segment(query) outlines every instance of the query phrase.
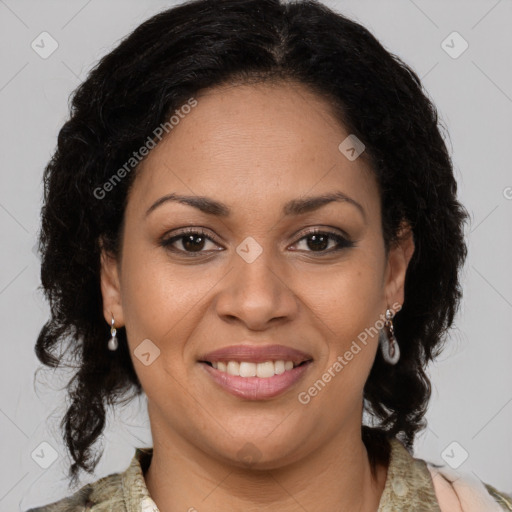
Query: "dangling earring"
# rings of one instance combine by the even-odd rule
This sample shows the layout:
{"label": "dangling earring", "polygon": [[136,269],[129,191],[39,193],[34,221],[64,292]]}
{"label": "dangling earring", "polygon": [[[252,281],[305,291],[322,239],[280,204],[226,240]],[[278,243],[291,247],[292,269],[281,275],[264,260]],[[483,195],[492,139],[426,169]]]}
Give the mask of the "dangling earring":
{"label": "dangling earring", "polygon": [[[385,316],[386,319],[384,327],[379,331],[379,339],[382,355],[385,361],[394,366],[400,358],[400,350],[394,333],[394,329],[392,320],[394,316],[394,312],[390,309],[387,309]],[[388,330],[389,334],[385,331]]]}
{"label": "dangling earring", "polygon": [[115,327],[114,326],[114,318],[112,314],[111,329],[111,337],[108,342],[108,349],[112,351],[115,351],[118,347],[118,342],[116,336],[117,331]]}

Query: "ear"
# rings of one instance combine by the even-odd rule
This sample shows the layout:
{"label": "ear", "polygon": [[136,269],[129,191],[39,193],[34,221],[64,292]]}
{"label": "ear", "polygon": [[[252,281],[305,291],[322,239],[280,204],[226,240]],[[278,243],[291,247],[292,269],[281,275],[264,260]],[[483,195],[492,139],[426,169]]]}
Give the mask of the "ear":
{"label": "ear", "polygon": [[124,326],[124,318],[122,305],[118,263],[117,259],[110,254],[102,246],[101,253],[101,269],[100,274],[101,290],[103,301],[103,313],[106,321],[110,326],[113,314],[115,322],[115,327],[119,327]]}
{"label": "ear", "polygon": [[408,266],[414,252],[415,248],[412,230],[408,224],[404,223],[401,227],[396,241],[389,247],[385,284],[385,294],[388,307],[396,310],[396,304],[402,306],[404,301],[404,289],[406,273]]}

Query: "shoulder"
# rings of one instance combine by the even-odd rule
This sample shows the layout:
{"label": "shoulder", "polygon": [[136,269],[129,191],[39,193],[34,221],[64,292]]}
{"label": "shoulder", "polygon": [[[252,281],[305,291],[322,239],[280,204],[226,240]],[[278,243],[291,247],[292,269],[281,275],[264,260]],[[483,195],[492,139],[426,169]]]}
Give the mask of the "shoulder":
{"label": "shoulder", "polygon": [[382,505],[379,511],[410,509],[437,512],[451,512],[456,511],[471,512],[480,511],[493,512],[512,511],[512,497],[479,480],[472,475],[459,473],[443,466],[438,466],[422,459],[416,458],[396,439],[391,439],[391,458],[388,470],[388,479],[383,496]]}
{"label": "shoulder", "polygon": [[106,506],[105,510],[123,510],[123,508],[115,507],[116,504],[122,504],[123,500],[122,487],[122,474],[115,473],[83,486],[73,494],[52,503],[39,507],[29,509],[25,512],[77,512],[94,511],[97,505]]}
{"label": "shoulder", "polygon": [[152,448],[135,448],[135,452],[128,467],[121,473],[113,473],[82,487],[73,494],[62,499],[41,507],[33,508],[25,512],[123,512],[139,509],[144,500],[150,500],[149,495],[145,482],[143,472],[149,465],[152,455]]}
{"label": "shoulder", "polygon": [[472,475],[455,472],[449,468],[436,466],[432,464],[427,464],[429,470],[431,474],[436,494],[442,511],[446,510],[450,510],[451,503],[461,503],[463,511],[484,510],[491,512],[512,511],[512,497],[504,493],[499,491],[492,486],[480,480]]}

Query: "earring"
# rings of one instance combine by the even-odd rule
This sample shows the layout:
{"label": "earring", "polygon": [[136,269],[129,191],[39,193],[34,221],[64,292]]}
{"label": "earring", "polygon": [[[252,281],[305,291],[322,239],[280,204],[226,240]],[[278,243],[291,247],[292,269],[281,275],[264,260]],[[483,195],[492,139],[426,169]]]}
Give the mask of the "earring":
{"label": "earring", "polygon": [[118,342],[116,336],[117,331],[115,327],[114,326],[114,318],[112,314],[111,327],[111,337],[108,342],[108,349],[112,351],[115,351],[118,347]]}
{"label": "earring", "polygon": [[[379,331],[379,341],[383,358],[388,364],[395,365],[400,358],[400,349],[394,333],[394,329],[392,320],[394,316],[394,312],[390,309],[386,309],[384,328]],[[387,328],[388,332],[385,332]]]}

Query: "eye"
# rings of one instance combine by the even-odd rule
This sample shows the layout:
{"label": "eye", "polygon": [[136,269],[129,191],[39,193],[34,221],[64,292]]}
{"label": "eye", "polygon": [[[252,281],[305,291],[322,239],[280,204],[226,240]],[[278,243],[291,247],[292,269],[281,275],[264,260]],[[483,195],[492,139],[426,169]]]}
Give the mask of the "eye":
{"label": "eye", "polygon": [[[171,251],[184,253],[188,255],[192,255],[199,254],[213,250],[219,250],[213,239],[200,229],[195,228],[184,230],[182,232],[171,237],[162,239],[160,243],[161,246]],[[214,247],[208,250],[204,250],[208,243],[209,241]]]}
{"label": "eye", "polygon": [[[164,238],[160,241],[160,245],[170,251],[184,254],[188,256],[198,256],[204,253],[213,251],[224,250],[217,245],[212,237],[207,234],[204,230],[196,228],[191,228],[182,231],[172,237]],[[324,254],[329,254],[347,248],[354,247],[355,243],[343,236],[337,233],[316,229],[310,231],[295,244],[297,246],[304,242],[305,249],[291,249]],[[208,243],[211,243],[213,247],[208,249]]]}
{"label": "eye", "polygon": [[309,232],[298,241],[297,246],[304,242],[306,252],[318,252],[326,254],[338,251],[347,248],[354,247],[355,243],[340,234],[328,231],[323,231],[316,229]]}

